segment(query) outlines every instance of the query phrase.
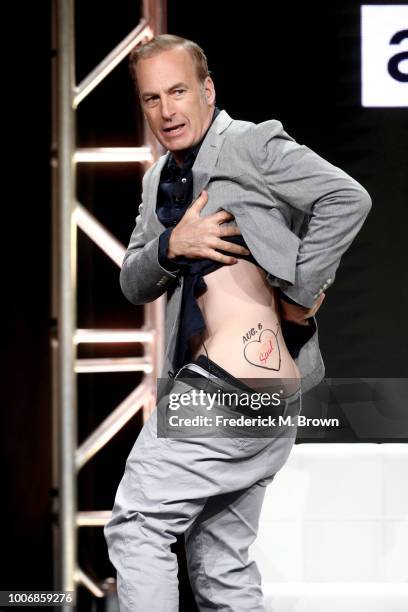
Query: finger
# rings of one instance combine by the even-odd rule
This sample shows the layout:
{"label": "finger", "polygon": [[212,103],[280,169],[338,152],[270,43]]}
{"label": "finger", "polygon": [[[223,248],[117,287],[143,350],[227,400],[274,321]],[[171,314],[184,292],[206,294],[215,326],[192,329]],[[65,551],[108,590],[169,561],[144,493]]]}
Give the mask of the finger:
{"label": "finger", "polygon": [[325,294],[323,292],[317,299],[312,308],[305,310],[304,315],[305,319],[313,317],[319,309],[322,303],[325,298]]}
{"label": "finger", "polygon": [[318,305],[319,307],[325,298],[325,293],[321,293],[318,298],[315,304],[314,303],[314,307]]}
{"label": "finger", "polygon": [[233,236],[242,235],[240,230],[238,226],[231,225],[229,226],[221,226],[219,229],[219,235],[220,237],[229,236]]}
{"label": "finger", "polygon": [[222,210],[216,212],[209,216],[209,218],[210,218],[219,224],[230,220],[234,218],[234,215],[231,213],[222,209]]}
{"label": "finger", "polygon": [[189,210],[193,209],[195,213],[196,212],[200,212],[203,209],[206,204],[208,200],[208,192],[204,190],[203,190],[196,200],[194,201]]}
{"label": "finger", "polygon": [[312,316],[318,311],[322,304],[325,298],[325,293],[322,293],[319,297],[314,305],[311,310],[312,313],[311,317]]}
{"label": "finger", "polygon": [[221,263],[227,265],[233,265],[237,263],[238,263],[238,261],[235,257],[226,255],[224,255],[213,249],[209,248],[204,250],[204,258],[207,258]]}
{"label": "finger", "polygon": [[228,241],[213,237],[208,243],[211,248],[242,255],[249,255],[250,251],[245,247]]}

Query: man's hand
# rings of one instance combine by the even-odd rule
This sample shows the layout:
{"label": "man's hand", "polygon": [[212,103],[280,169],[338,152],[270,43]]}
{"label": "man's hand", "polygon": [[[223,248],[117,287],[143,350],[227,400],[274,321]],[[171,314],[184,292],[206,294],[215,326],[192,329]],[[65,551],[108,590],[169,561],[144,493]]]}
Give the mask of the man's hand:
{"label": "man's hand", "polygon": [[312,308],[308,309],[299,305],[299,306],[289,303],[283,300],[280,300],[281,315],[283,319],[289,321],[302,325],[309,325],[308,319],[316,314],[325,298],[325,293],[322,293],[319,297],[314,304]]}
{"label": "man's hand", "polygon": [[187,211],[171,233],[167,257],[171,259],[181,256],[189,258],[210,259],[229,265],[235,264],[238,260],[234,257],[221,254],[215,249],[220,249],[234,254],[249,255],[249,250],[243,247],[222,239],[221,237],[241,235],[241,232],[237,226],[231,226],[221,227],[221,224],[234,218],[232,214],[223,210],[205,217],[200,216],[200,212],[208,201],[208,193],[204,190]]}

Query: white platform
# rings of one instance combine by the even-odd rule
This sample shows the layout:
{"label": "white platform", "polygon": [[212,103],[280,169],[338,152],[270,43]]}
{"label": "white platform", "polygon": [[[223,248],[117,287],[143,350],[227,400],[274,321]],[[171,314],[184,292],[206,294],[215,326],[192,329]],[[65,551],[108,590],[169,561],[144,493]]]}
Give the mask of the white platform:
{"label": "white platform", "polygon": [[408,612],[408,584],[372,583],[338,583],[278,583],[265,585],[264,589],[267,612]]}
{"label": "white platform", "polygon": [[408,444],[334,444],[300,444],[295,446],[286,464],[268,487],[262,513],[258,538],[251,551],[262,574],[268,612],[387,612],[408,612]]}

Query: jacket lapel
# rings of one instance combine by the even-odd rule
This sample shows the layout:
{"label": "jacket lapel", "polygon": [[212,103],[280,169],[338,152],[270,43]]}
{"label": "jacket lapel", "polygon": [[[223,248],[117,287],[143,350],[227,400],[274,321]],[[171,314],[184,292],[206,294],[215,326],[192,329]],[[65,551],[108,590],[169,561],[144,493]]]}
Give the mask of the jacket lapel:
{"label": "jacket lapel", "polygon": [[[225,137],[224,132],[233,120],[223,109],[218,115],[212,124],[202,144],[192,169],[193,175],[193,202],[207,185],[210,179]],[[151,213],[151,217],[155,233],[161,233],[165,228],[158,218],[156,212],[157,194],[161,172],[169,157],[169,153],[161,157],[153,167],[147,191],[147,202],[146,207]]]}
{"label": "jacket lapel", "polygon": [[152,172],[147,190],[147,203],[146,207],[151,213],[152,224],[153,224],[155,233],[162,233],[166,228],[160,221],[156,213],[157,195],[161,172],[169,156],[169,151],[165,155],[161,156],[153,167]]}
{"label": "jacket lapel", "polygon": [[193,175],[193,201],[195,200],[208,183],[213,172],[225,136],[224,132],[233,120],[223,109],[218,115],[211,126],[202,144],[192,169]]}

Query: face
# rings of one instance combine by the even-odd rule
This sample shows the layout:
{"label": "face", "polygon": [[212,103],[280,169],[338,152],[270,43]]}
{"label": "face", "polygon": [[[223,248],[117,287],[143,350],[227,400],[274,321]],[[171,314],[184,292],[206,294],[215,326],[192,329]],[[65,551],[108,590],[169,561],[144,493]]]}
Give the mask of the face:
{"label": "face", "polygon": [[186,150],[200,141],[210,125],[214,108],[215,96],[214,83],[208,76],[203,83],[199,82],[191,56],[184,48],[175,48],[164,52],[153,57],[139,60],[136,66],[137,80],[144,113],[150,127],[156,137],[165,148],[171,151],[178,162],[182,162]]}

